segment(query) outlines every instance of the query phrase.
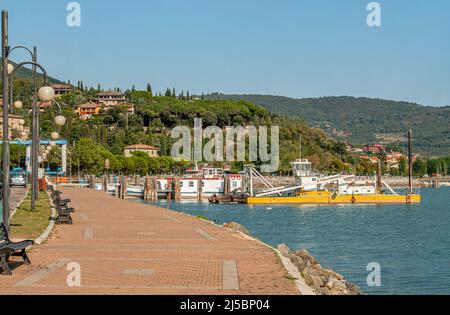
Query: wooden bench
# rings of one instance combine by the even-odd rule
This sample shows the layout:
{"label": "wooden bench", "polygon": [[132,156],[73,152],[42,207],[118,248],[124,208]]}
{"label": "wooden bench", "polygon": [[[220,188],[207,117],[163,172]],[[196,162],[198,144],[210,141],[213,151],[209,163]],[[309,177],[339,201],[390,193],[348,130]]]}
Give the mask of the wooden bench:
{"label": "wooden bench", "polygon": [[74,209],[72,208],[64,207],[59,205],[55,205],[57,210],[58,214],[56,221],[57,224],[67,224],[71,225],[73,224],[73,220],[70,214],[74,212]]}
{"label": "wooden bench", "polygon": [[74,208],[69,207],[67,203],[70,203],[70,199],[61,200],[61,199],[62,198],[58,197],[53,200],[53,202],[55,207],[58,213],[58,215],[56,219],[56,223],[59,224],[73,224],[73,220],[71,216],[72,215],[70,214],[75,212]]}
{"label": "wooden bench", "polygon": [[62,194],[62,192],[58,190],[53,190],[51,193],[51,198],[54,199],[61,196]]}
{"label": "wooden bench", "polygon": [[4,224],[1,222],[0,229],[0,267],[5,275],[12,275],[11,268],[9,261],[10,256],[17,256],[23,258],[23,263],[28,265],[31,263],[26,253],[26,248],[34,244],[34,242],[30,240],[14,243],[9,238],[7,230]]}

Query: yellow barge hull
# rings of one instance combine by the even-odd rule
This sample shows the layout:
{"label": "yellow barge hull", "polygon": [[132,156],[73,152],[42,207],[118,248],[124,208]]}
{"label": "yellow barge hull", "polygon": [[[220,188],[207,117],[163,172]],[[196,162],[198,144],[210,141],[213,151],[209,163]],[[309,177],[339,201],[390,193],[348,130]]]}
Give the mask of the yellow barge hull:
{"label": "yellow barge hull", "polygon": [[331,205],[336,204],[417,204],[421,202],[421,195],[388,195],[384,194],[364,195],[345,195],[337,196],[327,195],[315,194],[313,195],[302,195],[290,197],[247,197],[247,204],[325,204],[323,205],[330,204]]}

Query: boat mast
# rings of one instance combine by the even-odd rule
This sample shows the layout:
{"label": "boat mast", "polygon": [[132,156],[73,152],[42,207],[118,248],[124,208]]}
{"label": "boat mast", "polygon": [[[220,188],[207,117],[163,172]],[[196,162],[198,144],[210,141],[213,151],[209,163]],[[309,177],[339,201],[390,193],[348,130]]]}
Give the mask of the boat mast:
{"label": "boat mast", "polygon": [[413,192],[413,188],[412,171],[412,164],[413,166],[412,157],[412,131],[413,130],[409,129],[408,136],[408,169],[409,187],[409,192],[412,196]]}

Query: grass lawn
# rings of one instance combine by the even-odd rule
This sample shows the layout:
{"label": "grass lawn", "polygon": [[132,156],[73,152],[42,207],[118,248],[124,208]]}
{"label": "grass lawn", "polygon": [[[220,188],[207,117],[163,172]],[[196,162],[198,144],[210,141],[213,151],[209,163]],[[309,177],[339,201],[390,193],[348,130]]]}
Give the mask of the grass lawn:
{"label": "grass lawn", "polygon": [[12,219],[10,225],[11,233],[12,237],[19,238],[29,238],[33,239],[39,236],[48,226],[51,215],[51,207],[47,192],[39,192],[39,197],[36,203],[36,207],[35,211],[31,211],[31,190],[27,197],[23,202]]}

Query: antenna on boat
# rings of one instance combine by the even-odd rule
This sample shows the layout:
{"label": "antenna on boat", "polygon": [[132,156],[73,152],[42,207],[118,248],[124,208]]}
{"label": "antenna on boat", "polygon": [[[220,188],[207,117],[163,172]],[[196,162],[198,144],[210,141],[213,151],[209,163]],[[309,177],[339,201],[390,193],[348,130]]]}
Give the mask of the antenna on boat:
{"label": "antenna on boat", "polygon": [[301,161],[302,157],[302,137],[300,133],[300,142],[299,146],[300,152],[300,157],[299,157]]}

